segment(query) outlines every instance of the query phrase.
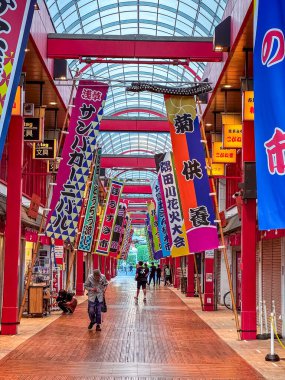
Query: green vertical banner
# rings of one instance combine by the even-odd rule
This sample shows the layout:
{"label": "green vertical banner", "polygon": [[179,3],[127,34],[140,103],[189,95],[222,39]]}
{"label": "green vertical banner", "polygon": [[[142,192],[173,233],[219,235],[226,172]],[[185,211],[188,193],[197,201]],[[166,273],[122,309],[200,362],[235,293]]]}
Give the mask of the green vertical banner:
{"label": "green vertical banner", "polygon": [[96,157],[93,175],[86,211],[78,248],[80,250],[88,252],[91,252],[94,233],[95,228],[99,194],[99,175],[100,167],[101,149],[98,149],[96,153]]}
{"label": "green vertical banner", "polygon": [[145,228],[145,235],[147,243],[149,254],[150,261],[154,260],[153,254],[153,250],[151,244],[149,234],[149,230],[150,226],[148,224]]}
{"label": "green vertical banner", "polygon": [[157,260],[163,257],[161,246],[158,229],[158,224],[156,214],[155,206],[154,202],[150,201],[152,202],[148,202],[148,211],[150,220],[150,224],[153,240],[154,255],[154,259]]}

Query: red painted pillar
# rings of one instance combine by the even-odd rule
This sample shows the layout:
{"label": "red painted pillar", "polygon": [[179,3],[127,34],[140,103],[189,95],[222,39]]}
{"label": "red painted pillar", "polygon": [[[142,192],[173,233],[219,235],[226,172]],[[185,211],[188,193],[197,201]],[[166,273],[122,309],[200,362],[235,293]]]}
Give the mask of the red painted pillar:
{"label": "red painted pillar", "polygon": [[7,184],[7,204],[5,236],[4,278],[3,285],[2,325],[1,330],[1,335],[13,335],[17,333],[18,319],[18,276],[20,251],[21,221],[22,185],[23,146],[23,118],[19,116],[12,116],[8,133],[8,158],[7,167],[8,171]]}
{"label": "red painted pillar", "polygon": [[[248,199],[243,201],[242,205],[241,220],[241,268],[242,272],[241,295],[241,339],[256,339],[256,267],[256,199]],[[243,126],[243,155],[242,159],[243,163],[255,160],[254,141],[254,123],[250,121],[244,121]]]}
{"label": "red painted pillar", "polygon": [[111,260],[110,256],[107,256],[105,259],[105,269],[106,279],[109,281],[111,278],[111,273],[110,268]]}
{"label": "red painted pillar", "polygon": [[194,267],[195,269],[194,262],[194,256],[195,255],[191,254],[187,256],[187,288],[186,297],[194,297],[195,295],[195,272]]}
{"label": "red painted pillar", "polygon": [[100,256],[99,260],[100,264],[100,270],[102,274],[105,274],[105,263],[106,257],[101,255]]}
{"label": "red painted pillar", "polygon": [[93,270],[95,269],[99,269],[99,255],[95,254],[93,254]]}
{"label": "red painted pillar", "polygon": [[204,306],[203,310],[206,311],[214,311],[215,307],[214,302],[214,251],[210,250],[205,252],[204,269],[205,273],[204,280]]}
{"label": "red painted pillar", "polygon": [[77,253],[77,261],[76,272],[77,270],[76,277],[76,295],[83,295],[84,293],[84,286],[83,288],[84,283],[83,274],[84,276],[83,267],[83,251],[78,250]]}

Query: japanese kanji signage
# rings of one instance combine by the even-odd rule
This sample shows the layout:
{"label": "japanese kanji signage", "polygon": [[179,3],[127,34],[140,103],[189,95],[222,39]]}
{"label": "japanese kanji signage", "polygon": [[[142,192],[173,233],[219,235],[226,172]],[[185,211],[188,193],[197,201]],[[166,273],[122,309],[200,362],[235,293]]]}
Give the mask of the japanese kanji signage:
{"label": "japanese kanji signage", "polygon": [[223,147],[226,148],[241,148],[242,146],[242,124],[233,125],[229,124],[225,124],[224,126],[223,124]]}
{"label": "japanese kanji signage", "polygon": [[[170,256],[170,245],[167,230],[165,212],[163,204],[162,196],[164,196],[163,192],[162,192],[159,184],[159,180],[158,179],[153,182],[152,187],[152,192],[156,205],[156,215],[157,217],[158,229],[160,240],[162,252],[163,257],[166,257]],[[160,178],[161,177],[161,173],[159,173]]]}
{"label": "japanese kanji signage", "polygon": [[57,146],[57,142],[56,138],[51,140],[45,140],[42,142],[33,143],[33,159],[42,159],[46,160],[51,159],[55,159],[56,157]]}
{"label": "japanese kanji signage", "polygon": [[37,219],[39,209],[41,200],[40,196],[34,193],[33,192],[29,208],[27,212],[27,214],[30,218]]}
{"label": "japanese kanji signage", "polygon": [[215,163],[235,163],[236,161],[236,150],[234,149],[224,149],[223,147],[223,143],[221,142],[213,142],[212,148],[213,146],[212,153],[212,161]]}
{"label": "japanese kanji signage", "polygon": [[254,122],[257,190],[258,224],[260,230],[277,229],[285,229],[285,111],[284,107],[285,97],[283,80],[285,72],[285,17],[285,1],[275,0],[270,1],[260,0],[256,5],[255,20],[254,71],[254,86],[255,118]]}
{"label": "japanese kanji signage", "polygon": [[124,221],[126,216],[127,206],[125,203],[120,203],[119,206],[117,215],[114,226],[113,231],[112,239],[109,251],[109,256],[117,258],[120,246],[120,241],[124,226],[123,227],[123,223]]}
{"label": "japanese kanji signage", "polygon": [[16,93],[20,78],[24,57],[24,51],[26,47],[30,30],[34,8],[35,0],[0,0],[0,21],[1,25],[0,52],[0,92],[1,96],[0,103],[0,160],[2,155],[4,145],[9,124]]}
{"label": "japanese kanji signage", "polygon": [[178,183],[184,221],[186,229],[189,248],[192,253],[201,251],[212,248],[212,244],[218,246],[217,228],[214,224],[214,217],[213,208],[209,194],[210,193],[208,176],[205,167],[205,155],[201,140],[201,136],[198,118],[196,115],[196,104],[194,98],[173,96],[165,96],[166,107],[170,124],[170,130],[173,149],[173,153]]}
{"label": "japanese kanji signage", "polygon": [[119,203],[121,194],[123,187],[123,183],[113,180],[110,187],[107,198],[103,216],[101,227],[95,249],[95,253],[103,255],[109,255],[109,250],[111,243],[113,231],[113,227],[115,223]]}
{"label": "japanese kanji signage", "polygon": [[254,91],[244,91],[243,94],[243,120],[246,121],[250,121],[254,120]]}
{"label": "japanese kanji signage", "polygon": [[84,251],[91,252],[94,233],[96,221],[96,217],[98,204],[99,190],[99,177],[100,163],[101,149],[97,149],[96,160],[94,164],[94,168],[92,181],[90,189],[88,201],[83,225],[79,242],[78,249]]}
{"label": "japanese kanji signage", "polygon": [[123,222],[123,226],[122,231],[120,237],[119,243],[119,247],[117,259],[121,259],[122,247],[124,240],[125,234],[127,230],[127,228],[131,222],[130,217],[128,214],[126,214]]}
{"label": "japanese kanji signage", "polygon": [[154,254],[155,254],[153,238],[151,225],[150,220],[150,216],[148,212],[147,214],[146,223],[147,231],[147,235],[146,233],[148,245],[149,251],[149,255],[151,260],[154,260]]}
{"label": "japanese kanji signage", "polygon": [[148,208],[149,218],[152,235],[153,244],[154,252],[154,259],[157,260],[163,257],[162,251],[159,234],[158,227],[158,220],[156,214],[155,206],[154,202],[150,201],[152,202],[148,202]]}
{"label": "japanese kanji signage", "polygon": [[[199,252],[211,249],[216,249],[219,245],[217,227],[215,223],[215,214],[213,205],[213,201],[210,195],[210,186],[206,168],[204,147],[201,142],[201,138],[200,127],[198,117],[196,117],[193,124],[194,128],[193,132],[186,132],[186,137],[189,154],[189,159],[187,163],[192,163],[192,165],[187,166],[187,172],[184,173],[186,181],[192,182],[194,188],[194,192],[189,194],[188,202],[189,206],[187,219],[190,224],[190,228],[187,228],[187,236],[189,245],[191,252]],[[194,161],[196,166],[195,172],[192,170]],[[184,168],[186,166],[184,161]]]}
{"label": "japanese kanji signage", "polygon": [[40,117],[29,117],[25,118],[24,119],[24,140],[27,141],[42,141],[43,137],[43,135],[44,119]]}
{"label": "japanese kanji signage", "polygon": [[99,124],[103,114],[103,110],[107,94],[108,86],[102,83],[98,83],[91,81],[84,81],[80,80],[75,100],[75,107],[73,108],[67,136],[64,145],[56,182],[51,203],[51,212],[48,217],[48,223],[46,229],[47,235],[53,237],[73,242],[76,233],[76,229],[81,208],[86,182],[88,178],[90,167],[93,157],[94,150],[96,146],[96,140],[99,130]]}
{"label": "japanese kanji signage", "polygon": [[179,197],[174,170],[173,162],[171,153],[169,151],[160,163],[160,171],[161,175],[160,179],[161,183],[161,187],[163,191],[164,197],[162,197],[163,202],[164,210],[166,210],[166,217],[168,225],[168,232],[169,242],[171,245],[171,256],[175,257],[180,256],[186,255],[190,253],[187,240],[186,231],[181,209]]}

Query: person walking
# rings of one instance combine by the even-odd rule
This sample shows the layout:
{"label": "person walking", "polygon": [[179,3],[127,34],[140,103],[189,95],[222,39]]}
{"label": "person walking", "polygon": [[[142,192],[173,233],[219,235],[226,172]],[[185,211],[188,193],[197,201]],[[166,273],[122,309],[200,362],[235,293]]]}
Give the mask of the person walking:
{"label": "person walking", "polygon": [[137,282],[137,292],[135,297],[134,297],[136,304],[138,303],[138,299],[140,291],[140,288],[142,288],[144,296],[144,297],[143,301],[146,302],[146,292],[147,276],[148,272],[146,270],[145,266],[143,266],[143,262],[139,260],[139,264],[136,270],[136,274],[135,279]]}
{"label": "person walking", "polygon": [[96,331],[101,331],[101,309],[103,304],[104,296],[106,289],[108,285],[108,281],[106,279],[105,275],[101,274],[100,269],[95,269],[92,274],[89,275],[86,282],[84,283],[84,287],[88,292],[88,312],[90,320],[90,323],[87,329],[91,330],[96,323]]}
{"label": "person walking", "polygon": [[[144,263],[144,267],[146,271],[145,274],[146,272],[146,277],[148,281],[148,279],[149,271],[149,269],[147,263]],[[147,280],[147,284],[148,282]]]}
{"label": "person walking", "polygon": [[169,285],[171,285],[171,274],[170,269],[168,265],[166,265],[164,271],[164,277],[165,281],[164,282],[164,286]]}
{"label": "person walking", "polygon": [[157,285],[161,286],[160,285],[161,277],[161,271],[162,271],[160,267],[160,265],[158,265],[156,271],[156,281]]}
{"label": "person walking", "polygon": [[148,286],[149,284],[150,286],[152,279],[155,287],[155,279],[156,267],[153,262],[151,263],[150,272]]}

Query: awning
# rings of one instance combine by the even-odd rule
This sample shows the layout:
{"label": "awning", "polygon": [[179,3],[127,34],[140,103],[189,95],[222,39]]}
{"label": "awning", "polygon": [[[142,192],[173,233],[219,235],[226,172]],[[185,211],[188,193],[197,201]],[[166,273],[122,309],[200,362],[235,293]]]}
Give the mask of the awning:
{"label": "awning", "polygon": [[227,219],[227,223],[226,227],[223,228],[223,233],[226,234],[230,233],[240,228],[241,226],[241,222],[239,218],[238,214],[237,214]]}

